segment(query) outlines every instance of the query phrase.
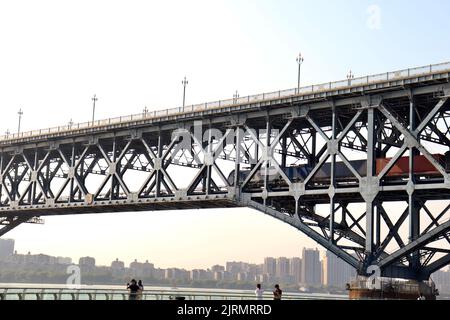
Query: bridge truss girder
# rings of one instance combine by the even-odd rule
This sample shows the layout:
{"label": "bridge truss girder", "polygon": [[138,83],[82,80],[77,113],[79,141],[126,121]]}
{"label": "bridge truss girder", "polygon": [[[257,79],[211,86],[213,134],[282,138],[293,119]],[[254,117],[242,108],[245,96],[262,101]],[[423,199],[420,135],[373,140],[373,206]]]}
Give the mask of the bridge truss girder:
{"label": "bridge truss girder", "polygon": [[[447,168],[434,157],[427,142],[449,150],[449,84],[420,87],[400,88],[394,91],[361,95],[346,95],[338,98],[305,102],[278,103],[277,108],[261,105],[257,110],[230,115],[214,115],[199,122],[195,118],[153,126],[140,126],[87,135],[0,147],[0,203],[1,235],[34,217],[57,214],[93,213],[103,211],[162,210],[225,207],[251,207],[292,225],[357,269],[359,274],[367,275],[367,268],[376,264],[383,276],[423,280],[450,262],[450,227],[447,220],[450,206],[436,210],[434,200],[450,201],[450,178]],[[425,157],[435,169],[436,174],[416,174],[414,158],[417,154]],[[409,160],[408,176],[397,180],[389,174],[407,152]],[[303,166],[309,168],[306,176],[297,179],[289,174],[290,166]],[[353,158],[357,155],[365,161],[358,169]],[[380,158],[385,158],[382,169],[378,167]],[[345,177],[340,176],[343,169],[351,173]],[[328,168],[329,176],[323,176],[323,168]]]}

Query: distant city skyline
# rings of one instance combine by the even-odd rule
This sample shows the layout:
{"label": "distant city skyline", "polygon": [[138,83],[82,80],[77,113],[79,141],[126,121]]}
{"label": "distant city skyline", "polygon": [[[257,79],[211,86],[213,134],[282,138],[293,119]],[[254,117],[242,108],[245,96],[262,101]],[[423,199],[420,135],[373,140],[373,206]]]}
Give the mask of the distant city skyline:
{"label": "distant city skyline", "polygon": [[[135,260],[127,263],[117,258],[106,265],[98,264],[95,257],[86,256],[80,257],[77,261],[69,257],[56,257],[44,254],[20,253],[14,249],[14,239],[0,239],[0,265],[7,270],[5,275],[0,268],[0,283],[2,278],[10,274],[11,267],[16,270],[30,271],[30,268],[35,271],[43,270],[52,271],[54,276],[48,280],[60,278],[65,266],[78,265],[81,271],[80,276],[90,276],[99,272],[111,271],[110,281],[127,275],[131,277],[145,277],[149,280],[161,280],[194,281],[198,280],[229,281],[252,283],[262,283],[266,284],[275,282],[287,285],[303,285],[317,287],[324,285],[331,287],[342,288],[356,275],[356,270],[329,252],[321,257],[318,249],[301,248],[301,256],[287,257],[265,257],[263,262],[253,263],[246,261],[229,260],[222,264],[216,264],[193,269],[189,269],[173,266],[166,268],[161,268],[156,261],[149,259],[142,261]],[[92,279],[97,279],[105,282],[105,277]],[[339,273],[340,277],[328,277]],[[28,278],[34,276],[33,272]]]}
{"label": "distant city skyline", "polygon": [[[54,256],[60,258],[70,258],[72,264],[77,264],[80,259],[87,258],[94,258],[96,266],[111,266],[111,263],[118,261],[127,266],[135,262],[150,262],[156,266],[166,268],[181,268],[189,270],[202,269],[207,269],[213,266],[226,266],[227,263],[234,262],[238,263],[243,262],[254,264],[263,264],[267,258],[274,259],[273,272],[275,275],[277,267],[277,258],[288,259],[301,258],[305,251],[315,251],[319,252],[319,258],[321,259],[326,256],[327,251],[320,249],[317,247],[301,247],[298,251],[298,255],[265,257],[262,259],[254,261],[244,261],[237,259],[230,259],[223,261],[218,261],[214,264],[201,266],[197,265],[194,267],[188,267],[177,265],[162,265],[150,257],[144,258],[124,259],[119,256],[108,261],[101,260],[94,256],[86,255],[77,256],[63,255]],[[0,238],[0,259],[6,257],[2,253],[3,248],[7,248],[6,244],[3,244],[7,241],[12,241],[13,250],[14,254],[25,255],[46,255],[53,256],[47,252],[39,251],[33,252],[29,250],[20,251],[14,246],[18,243],[14,239],[5,237],[6,238]],[[8,249],[11,248],[10,244]]]}
{"label": "distant city skyline", "polygon": [[[39,271],[53,272],[53,278],[44,278],[51,281],[66,281],[68,266],[77,265],[81,268],[81,279],[87,278],[90,284],[99,281],[103,283],[126,280],[126,277],[144,278],[154,283],[169,284],[175,281],[180,284],[191,284],[197,281],[208,281],[224,282],[231,286],[243,284],[252,286],[256,283],[268,284],[281,283],[295,290],[305,288],[335,288],[332,290],[344,290],[346,284],[355,279],[356,270],[328,250],[323,255],[318,249],[302,248],[300,257],[265,257],[263,262],[255,263],[244,261],[232,260],[200,268],[184,268],[177,266],[161,268],[156,261],[149,259],[142,261],[135,260],[129,263],[122,261],[118,258],[105,265],[99,265],[94,257],[84,256],[76,260],[69,257],[55,257],[44,254],[19,253],[14,250],[14,239],[0,239],[0,282],[11,273],[11,265],[15,271],[32,272],[27,274],[27,279],[33,279],[33,275],[39,277]],[[434,273],[431,277],[442,293],[450,293],[450,272],[448,267]],[[13,278],[13,282],[21,282],[24,280]],[[214,285],[210,282],[203,282],[205,284]]]}

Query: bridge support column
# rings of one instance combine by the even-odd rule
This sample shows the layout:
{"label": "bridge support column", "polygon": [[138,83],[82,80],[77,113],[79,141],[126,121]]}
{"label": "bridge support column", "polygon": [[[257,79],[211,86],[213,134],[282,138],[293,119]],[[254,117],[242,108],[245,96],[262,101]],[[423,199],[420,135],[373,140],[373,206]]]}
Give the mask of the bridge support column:
{"label": "bridge support column", "polygon": [[374,255],[374,213],[375,209],[374,202],[379,190],[378,180],[376,176],[376,165],[375,161],[376,157],[375,142],[375,111],[373,107],[368,107],[367,124],[368,135],[367,140],[367,176],[365,180],[364,192],[363,196],[366,203],[366,242],[365,247],[366,259],[365,264],[367,268],[372,262]]}
{"label": "bridge support column", "polygon": [[[263,156],[265,160],[264,165],[264,189],[263,193],[267,195],[269,191],[269,174],[272,157],[272,156],[269,152],[270,148],[271,128],[271,124],[269,116],[267,116],[266,125],[266,141],[265,148]],[[267,203],[267,196],[263,196],[264,205],[268,204]]]}
{"label": "bridge support column", "polygon": [[[414,159],[419,153],[417,149],[410,145],[409,150],[409,181],[407,189],[408,195],[409,226],[409,243],[417,240],[420,235],[420,204],[416,201],[415,190],[415,168]],[[418,136],[415,132],[416,126],[416,112],[414,96],[411,90],[410,93],[409,126],[409,130],[412,136],[420,143]],[[410,267],[414,270],[418,270],[420,266],[420,251],[414,251],[411,256],[410,263]]]}
{"label": "bridge support column", "polygon": [[240,199],[240,183],[239,174],[241,166],[240,165],[242,160],[241,155],[241,147],[242,139],[244,132],[241,126],[237,126],[235,130],[235,153],[236,151],[235,159],[234,180],[235,192],[237,201],[241,200]]}
{"label": "bridge support column", "polygon": [[330,143],[328,150],[330,154],[331,160],[330,185],[329,191],[330,203],[330,219],[329,224],[330,234],[329,238],[331,243],[334,243],[335,232],[334,228],[335,218],[335,203],[336,173],[336,155],[338,147],[338,142],[336,141],[337,131],[336,124],[337,126],[337,116],[336,112],[337,112],[335,105],[333,103],[332,108],[332,131]]}

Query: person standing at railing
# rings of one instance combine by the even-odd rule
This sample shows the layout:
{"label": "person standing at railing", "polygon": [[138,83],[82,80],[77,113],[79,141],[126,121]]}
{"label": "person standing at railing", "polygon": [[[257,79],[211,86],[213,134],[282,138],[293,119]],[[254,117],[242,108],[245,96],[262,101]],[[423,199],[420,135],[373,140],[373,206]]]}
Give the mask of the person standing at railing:
{"label": "person standing at railing", "polygon": [[138,292],[140,288],[137,284],[136,280],[134,279],[132,279],[130,283],[127,284],[127,288],[129,291],[129,300],[137,300],[137,298]]}
{"label": "person standing at railing", "polygon": [[264,291],[261,287],[261,284],[257,284],[255,291],[256,299],[259,300],[263,300],[263,295]]}
{"label": "person standing at railing", "polygon": [[138,300],[142,300],[144,288],[142,280],[139,280],[138,283],[139,290],[138,291],[137,298]]}
{"label": "person standing at railing", "polygon": [[277,283],[275,286],[275,290],[273,291],[274,299],[275,300],[281,300],[282,295],[282,291]]}

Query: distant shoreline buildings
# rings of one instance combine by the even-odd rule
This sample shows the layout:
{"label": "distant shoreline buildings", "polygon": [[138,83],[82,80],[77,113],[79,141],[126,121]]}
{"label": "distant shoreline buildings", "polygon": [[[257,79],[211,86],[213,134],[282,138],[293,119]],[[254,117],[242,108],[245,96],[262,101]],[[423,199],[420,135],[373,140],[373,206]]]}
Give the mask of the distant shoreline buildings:
{"label": "distant shoreline buildings", "polygon": [[[217,283],[240,283],[252,286],[257,283],[261,283],[266,286],[276,283],[296,289],[332,288],[336,290],[345,290],[345,285],[356,276],[356,270],[330,252],[326,252],[321,258],[320,250],[303,248],[301,257],[266,257],[261,265],[244,262],[229,261],[224,265],[215,265],[207,269],[198,269],[188,270],[180,268],[157,269],[154,264],[148,261],[142,262],[135,260],[126,267],[124,262],[117,259],[111,262],[110,266],[97,266],[95,258],[91,257],[81,257],[78,262],[82,277],[82,283],[110,283],[114,281],[122,283],[130,278],[146,279],[146,283],[178,285],[201,282],[212,284]],[[0,282],[18,281],[24,279],[11,279],[27,271],[32,281],[34,274],[38,275],[47,272],[47,277],[56,281],[64,281],[67,277],[66,271],[68,266],[73,264],[72,259],[67,257],[57,257],[41,254],[19,254],[14,251],[14,240],[8,239],[0,239]],[[450,271],[439,271],[431,276],[441,292],[450,292]],[[50,280],[48,278],[39,281]]]}

